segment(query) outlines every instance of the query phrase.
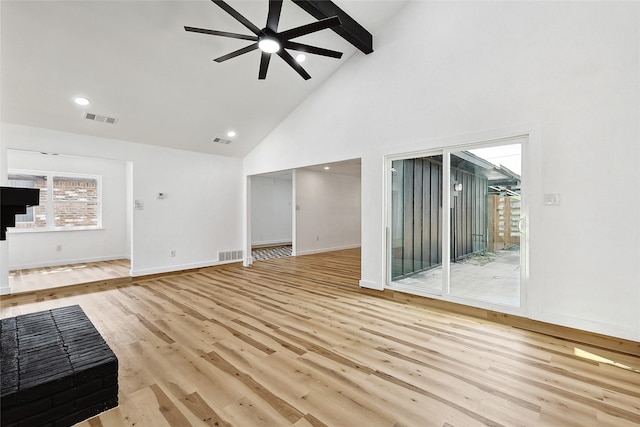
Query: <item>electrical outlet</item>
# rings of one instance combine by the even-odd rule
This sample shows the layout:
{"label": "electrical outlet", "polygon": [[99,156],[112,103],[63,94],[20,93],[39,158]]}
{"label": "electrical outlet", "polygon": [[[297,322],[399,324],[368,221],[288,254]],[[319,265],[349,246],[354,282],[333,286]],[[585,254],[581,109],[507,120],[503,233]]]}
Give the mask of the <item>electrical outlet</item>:
{"label": "electrical outlet", "polygon": [[63,251],[62,250],[62,245],[57,245],[56,247],[56,251],[59,252]]}
{"label": "electrical outlet", "polygon": [[175,257],[176,255],[176,250],[171,250],[170,255],[171,257]]}

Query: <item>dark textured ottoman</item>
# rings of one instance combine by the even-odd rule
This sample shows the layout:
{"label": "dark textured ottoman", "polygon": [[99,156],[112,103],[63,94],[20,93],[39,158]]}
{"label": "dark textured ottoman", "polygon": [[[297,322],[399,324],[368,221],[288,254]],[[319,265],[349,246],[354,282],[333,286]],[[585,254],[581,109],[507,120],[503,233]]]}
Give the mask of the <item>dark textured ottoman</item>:
{"label": "dark textured ottoman", "polygon": [[4,427],[17,426],[70,426],[118,405],[118,362],[115,355],[79,306],[75,305],[1,320],[1,362],[0,426]]}

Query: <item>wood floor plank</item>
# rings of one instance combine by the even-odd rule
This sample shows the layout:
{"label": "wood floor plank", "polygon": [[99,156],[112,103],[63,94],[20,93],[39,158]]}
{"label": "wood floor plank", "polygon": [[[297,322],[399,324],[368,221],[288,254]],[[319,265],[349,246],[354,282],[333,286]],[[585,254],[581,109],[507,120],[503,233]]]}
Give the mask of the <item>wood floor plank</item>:
{"label": "wood floor plank", "polygon": [[224,411],[233,426],[245,426],[268,427],[282,425],[291,425],[288,421],[280,419],[277,413],[273,414],[268,410],[271,408],[264,408],[247,397],[243,397],[231,405],[226,406]]}
{"label": "wood floor plank", "polygon": [[224,427],[232,427],[233,425],[225,420],[224,418],[208,405],[206,401],[202,398],[198,392],[194,392],[181,398],[180,400],[189,410],[206,424],[211,426]]}
{"label": "wood floor plank", "polygon": [[1,318],[79,303],[119,359],[119,406],[85,422],[79,427],[162,426],[292,426],[303,427],[368,426],[420,427],[539,426],[623,427],[640,425],[640,357],[549,336],[423,305],[415,300],[358,288],[360,269],[358,249],[258,262],[247,268],[232,264],[108,285],[81,285],[14,296],[0,300]]}
{"label": "wood floor plank", "polygon": [[272,392],[253,378],[250,374],[238,369],[231,363],[214,351],[212,351],[206,354],[206,360],[231,377],[239,381],[256,394],[264,401],[272,407],[281,415],[290,422],[294,423],[305,416],[289,403]]}
{"label": "wood floor plank", "polygon": [[181,426],[188,427],[192,425],[169,397],[157,384],[152,384],[150,387],[156,397],[159,411],[171,426]]}

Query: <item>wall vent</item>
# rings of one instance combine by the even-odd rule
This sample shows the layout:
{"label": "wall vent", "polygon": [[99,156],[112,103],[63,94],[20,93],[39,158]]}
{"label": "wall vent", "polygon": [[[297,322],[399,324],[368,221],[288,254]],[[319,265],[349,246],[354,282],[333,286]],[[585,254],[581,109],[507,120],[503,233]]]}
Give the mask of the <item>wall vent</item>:
{"label": "wall vent", "polygon": [[221,138],[217,137],[213,139],[213,142],[227,145],[231,143],[231,140]]}
{"label": "wall vent", "polygon": [[84,112],[84,118],[90,120],[98,122],[110,124],[114,125],[117,123],[118,119],[111,117],[86,112],[85,114]]}
{"label": "wall vent", "polygon": [[219,252],[218,255],[218,261],[224,262],[225,261],[233,261],[242,260],[243,255],[243,251],[241,250],[237,250],[233,251],[229,251]]}

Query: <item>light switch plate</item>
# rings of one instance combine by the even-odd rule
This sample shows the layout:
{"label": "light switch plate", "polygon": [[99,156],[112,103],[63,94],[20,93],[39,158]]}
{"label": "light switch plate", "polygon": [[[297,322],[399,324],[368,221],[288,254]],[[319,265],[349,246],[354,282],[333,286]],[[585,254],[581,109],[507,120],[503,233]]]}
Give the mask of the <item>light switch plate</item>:
{"label": "light switch plate", "polygon": [[547,206],[559,206],[560,204],[560,194],[556,193],[552,193],[554,194],[544,194],[544,205]]}

